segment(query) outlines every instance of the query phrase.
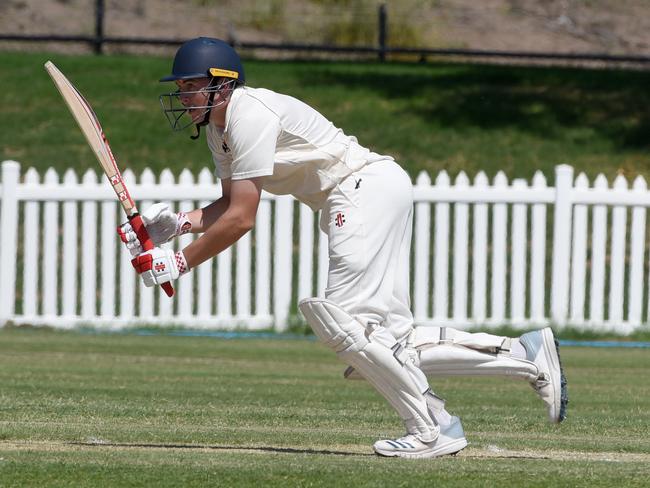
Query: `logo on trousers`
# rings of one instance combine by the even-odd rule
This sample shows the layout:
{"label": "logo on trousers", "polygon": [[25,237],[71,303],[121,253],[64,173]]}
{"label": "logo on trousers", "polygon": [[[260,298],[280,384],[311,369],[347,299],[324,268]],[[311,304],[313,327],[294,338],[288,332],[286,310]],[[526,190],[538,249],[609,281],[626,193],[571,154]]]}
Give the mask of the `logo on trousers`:
{"label": "logo on trousers", "polygon": [[342,227],[345,222],[345,217],[343,213],[340,212],[336,214],[335,221],[335,225],[338,227]]}

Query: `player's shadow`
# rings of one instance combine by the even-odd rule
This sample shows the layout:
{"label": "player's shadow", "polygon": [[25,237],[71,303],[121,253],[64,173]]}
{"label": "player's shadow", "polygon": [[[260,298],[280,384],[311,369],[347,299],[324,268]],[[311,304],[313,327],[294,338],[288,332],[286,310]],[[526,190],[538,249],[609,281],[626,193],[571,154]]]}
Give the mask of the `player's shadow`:
{"label": "player's shadow", "polygon": [[364,456],[373,457],[375,454],[332,450],[304,449],[269,446],[235,446],[219,445],[197,444],[177,444],[155,443],[125,443],[103,442],[70,442],[69,445],[103,448],[101,447],[121,448],[169,449],[207,450],[226,451],[250,451],[293,454],[305,454],[322,455],[345,456]]}

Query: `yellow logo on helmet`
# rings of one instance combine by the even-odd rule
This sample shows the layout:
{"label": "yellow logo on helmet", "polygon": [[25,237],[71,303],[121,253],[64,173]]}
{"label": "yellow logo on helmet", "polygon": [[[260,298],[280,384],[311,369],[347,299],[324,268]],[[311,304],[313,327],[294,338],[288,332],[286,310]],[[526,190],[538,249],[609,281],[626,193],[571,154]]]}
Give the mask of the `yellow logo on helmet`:
{"label": "yellow logo on helmet", "polygon": [[210,68],[209,71],[210,74],[215,77],[225,77],[237,79],[239,78],[239,73],[235,71],[233,71],[217,68]]}

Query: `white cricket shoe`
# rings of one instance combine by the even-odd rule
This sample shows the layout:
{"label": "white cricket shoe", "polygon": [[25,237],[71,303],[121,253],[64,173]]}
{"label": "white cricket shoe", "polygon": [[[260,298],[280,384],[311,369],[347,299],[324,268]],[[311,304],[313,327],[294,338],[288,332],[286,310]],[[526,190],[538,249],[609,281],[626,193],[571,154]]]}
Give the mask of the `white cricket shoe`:
{"label": "white cricket shoe", "polygon": [[432,458],[447,455],[456,454],[468,445],[459,417],[453,417],[450,424],[441,428],[439,435],[435,441],[426,443],[419,440],[415,435],[409,434],[403,437],[393,440],[385,440],[377,441],[373,446],[375,453],[381,456],[417,459]]}
{"label": "white cricket shoe", "polygon": [[559,353],[559,342],[555,339],[551,327],[527,333],[518,338],[520,342],[526,350],[527,355],[526,359],[532,362],[537,366],[539,374],[537,380],[531,384],[543,401],[547,404],[549,421],[553,423],[560,423],[565,419],[568,400],[567,382],[561,365]]}

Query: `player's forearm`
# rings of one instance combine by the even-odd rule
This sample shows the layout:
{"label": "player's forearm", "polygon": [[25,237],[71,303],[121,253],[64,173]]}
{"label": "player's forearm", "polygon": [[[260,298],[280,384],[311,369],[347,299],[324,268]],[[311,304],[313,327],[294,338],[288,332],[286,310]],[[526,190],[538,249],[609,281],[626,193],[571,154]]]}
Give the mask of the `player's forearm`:
{"label": "player's forearm", "polygon": [[229,205],[229,199],[225,197],[222,197],[205,207],[188,212],[187,216],[192,225],[191,232],[196,233],[204,232],[218,220],[224,213],[227,209]]}
{"label": "player's forearm", "polygon": [[220,218],[209,227],[202,236],[183,249],[183,253],[189,267],[193,268],[216,255],[229,247],[234,243],[253,227],[254,222],[246,220],[237,215],[233,214],[223,213]]}

